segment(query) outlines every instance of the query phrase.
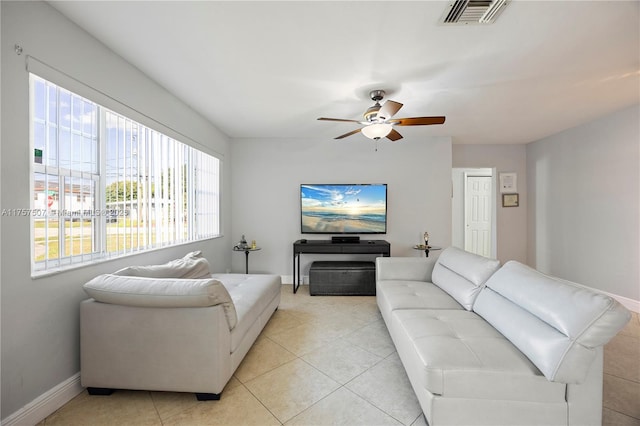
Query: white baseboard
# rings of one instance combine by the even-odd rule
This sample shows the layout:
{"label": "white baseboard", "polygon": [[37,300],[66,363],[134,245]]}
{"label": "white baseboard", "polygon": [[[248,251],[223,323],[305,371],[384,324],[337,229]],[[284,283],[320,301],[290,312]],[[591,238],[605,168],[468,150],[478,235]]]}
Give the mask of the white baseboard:
{"label": "white baseboard", "polygon": [[1,421],[2,426],[14,426],[35,425],[53,413],[71,400],[84,390],[80,383],[80,373],[78,373],[51,389],[6,418]]}
{"label": "white baseboard", "polygon": [[604,293],[615,299],[628,309],[633,312],[640,313],[640,301],[635,300],[621,296],[609,293],[603,292]]}

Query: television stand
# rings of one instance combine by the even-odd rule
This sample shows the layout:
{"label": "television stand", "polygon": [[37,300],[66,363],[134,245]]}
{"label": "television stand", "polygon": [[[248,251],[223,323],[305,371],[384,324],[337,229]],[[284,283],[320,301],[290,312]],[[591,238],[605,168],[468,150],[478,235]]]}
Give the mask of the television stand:
{"label": "television stand", "polygon": [[293,293],[296,293],[301,283],[300,274],[300,268],[301,258],[303,253],[323,254],[369,254],[386,257],[390,257],[390,243],[383,240],[360,240],[357,242],[344,242],[340,243],[329,240],[303,240],[298,240],[293,243]]}

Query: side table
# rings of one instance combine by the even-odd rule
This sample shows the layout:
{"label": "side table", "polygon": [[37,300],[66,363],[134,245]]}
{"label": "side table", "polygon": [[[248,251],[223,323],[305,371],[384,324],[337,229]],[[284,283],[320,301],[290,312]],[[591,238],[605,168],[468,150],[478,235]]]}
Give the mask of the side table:
{"label": "side table", "polygon": [[245,267],[245,273],[248,274],[248,263],[249,253],[253,251],[257,251],[262,249],[260,247],[256,247],[254,248],[250,247],[242,248],[235,247],[234,246],[233,251],[240,252],[244,252],[246,256]]}
{"label": "side table", "polygon": [[417,245],[413,246],[413,249],[424,251],[427,258],[429,256],[429,252],[432,250],[439,250],[443,249],[441,247],[437,247],[425,245]]}

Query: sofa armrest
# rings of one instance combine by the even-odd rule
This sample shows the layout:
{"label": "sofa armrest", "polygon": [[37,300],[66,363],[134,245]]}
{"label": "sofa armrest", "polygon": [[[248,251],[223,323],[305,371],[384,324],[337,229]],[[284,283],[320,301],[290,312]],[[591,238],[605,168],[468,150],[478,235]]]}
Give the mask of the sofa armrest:
{"label": "sofa armrest", "polygon": [[431,282],[432,271],[436,262],[436,258],[389,257],[378,257],[376,260],[376,281],[389,280],[420,281],[427,282]]}
{"label": "sofa armrest", "polygon": [[232,374],[230,355],[231,349],[230,332],[222,305],[203,307],[175,308],[141,307],[102,303],[90,299],[82,302],[80,308],[81,384],[85,387],[120,389],[136,389],[204,393],[220,393]]}

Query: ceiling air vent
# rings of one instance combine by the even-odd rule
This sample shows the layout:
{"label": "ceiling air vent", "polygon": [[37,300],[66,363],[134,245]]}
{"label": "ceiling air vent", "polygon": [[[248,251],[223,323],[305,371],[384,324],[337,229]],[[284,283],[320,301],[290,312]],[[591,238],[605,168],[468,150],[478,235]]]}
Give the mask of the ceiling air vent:
{"label": "ceiling air vent", "polygon": [[460,25],[473,24],[488,24],[493,23],[499,14],[505,7],[508,3],[508,0],[454,0],[448,7],[443,16],[443,24],[456,24]]}

